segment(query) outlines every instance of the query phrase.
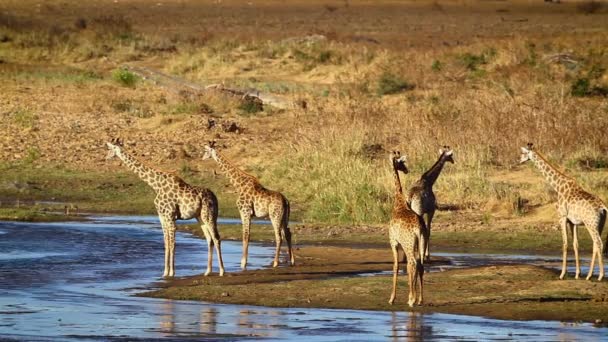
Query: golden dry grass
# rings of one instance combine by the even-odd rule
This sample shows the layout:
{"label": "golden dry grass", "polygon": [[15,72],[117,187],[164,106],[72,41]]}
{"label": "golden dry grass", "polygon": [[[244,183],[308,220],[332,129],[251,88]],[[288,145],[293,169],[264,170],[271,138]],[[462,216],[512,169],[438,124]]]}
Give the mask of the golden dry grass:
{"label": "golden dry grass", "polygon": [[[203,174],[195,179],[210,179],[215,166],[198,158],[202,143],[212,137],[220,141],[230,156],[272,188],[281,190],[292,200],[298,217],[308,221],[360,223],[386,221],[392,190],[383,151],[399,149],[409,157],[412,174],[404,180],[407,186],[434,161],[439,146],[449,144],[456,150],[456,164],[447,166],[435,189],[441,203],[480,210],[494,217],[548,219],[553,213],[541,211],[554,199],[537,172],[515,165],[519,146],[532,141],[551,159],[575,175],[588,190],[608,199],[608,186],[606,182],[608,113],[606,97],[596,93],[608,87],[607,61],[608,13],[605,7],[587,15],[574,3],[463,1],[260,1],[253,5],[236,1],[163,1],[152,3],[143,0],[45,3],[8,0],[0,6],[0,42],[2,161],[11,165],[58,165],[77,170],[118,170],[118,165],[104,162],[103,141],[117,135],[124,136],[141,158],[165,168]],[[111,79],[111,72],[123,64],[150,66],[201,84],[221,82],[233,87],[251,87],[308,101],[308,110],[271,110],[253,114],[243,112],[236,101],[216,96],[197,98],[173,94],[143,82],[125,88]],[[380,85],[387,75],[414,87],[381,97]],[[243,128],[240,135],[206,127],[208,117],[235,122]],[[581,80],[588,80],[587,96],[574,96],[571,89]],[[286,38],[302,37],[319,33],[327,39],[309,43]],[[230,189],[213,180],[208,184],[221,196]],[[564,53],[576,62],[552,61],[549,57]],[[525,207],[514,205],[523,197]]]}

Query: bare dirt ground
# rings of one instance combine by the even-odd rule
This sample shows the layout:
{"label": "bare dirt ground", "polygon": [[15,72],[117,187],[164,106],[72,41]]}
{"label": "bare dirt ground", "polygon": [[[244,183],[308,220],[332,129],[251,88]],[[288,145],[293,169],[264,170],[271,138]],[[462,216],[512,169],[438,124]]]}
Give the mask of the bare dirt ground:
{"label": "bare dirt ground", "polygon": [[[407,276],[400,271],[397,302],[392,306],[387,303],[391,289],[391,276],[377,276],[372,274],[392,269],[391,254],[389,248],[310,247],[306,246],[296,249],[297,266],[239,272],[219,277],[215,275],[189,277],[160,284],[164,289],[146,293],[146,296],[188,300],[197,300],[222,303],[288,307],[306,307],[375,310],[412,310],[407,307]],[[515,265],[483,266],[426,273],[424,280],[424,306],[412,309],[421,312],[438,312],[485,316],[503,319],[530,320],[536,319],[592,322],[600,325],[605,324],[608,316],[608,283],[582,280],[559,280],[557,271],[535,266]],[[442,258],[433,258],[430,267],[449,267],[448,262]]]}

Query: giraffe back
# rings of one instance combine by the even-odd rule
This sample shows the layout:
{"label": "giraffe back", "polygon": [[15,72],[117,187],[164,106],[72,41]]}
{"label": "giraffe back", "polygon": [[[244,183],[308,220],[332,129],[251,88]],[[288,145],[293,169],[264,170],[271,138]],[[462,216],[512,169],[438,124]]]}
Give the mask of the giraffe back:
{"label": "giraffe back", "polygon": [[410,187],[406,196],[406,201],[410,207],[416,214],[421,215],[434,210],[436,205],[436,199],[431,186],[426,185],[423,179],[420,179]]}

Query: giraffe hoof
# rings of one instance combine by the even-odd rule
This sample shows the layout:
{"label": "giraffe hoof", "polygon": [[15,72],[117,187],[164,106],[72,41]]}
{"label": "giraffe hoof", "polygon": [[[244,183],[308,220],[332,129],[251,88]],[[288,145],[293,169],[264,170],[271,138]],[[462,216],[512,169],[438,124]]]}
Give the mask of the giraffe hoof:
{"label": "giraffe hoof", "polygon": [[273,269],[274,268],[278,266],[278,262],[274,261],[272,265]]}
{"label": "giraffe hoof", "polygon": [[211,271],[208,271],[204,273],[204,276],[209,276],[211,273]]}
{"label": "giraffe hoof", "polygon": [[223,269],[221,270],[220,271],[219,276],[222,277],[220,276],[224,276],[225,272]]}

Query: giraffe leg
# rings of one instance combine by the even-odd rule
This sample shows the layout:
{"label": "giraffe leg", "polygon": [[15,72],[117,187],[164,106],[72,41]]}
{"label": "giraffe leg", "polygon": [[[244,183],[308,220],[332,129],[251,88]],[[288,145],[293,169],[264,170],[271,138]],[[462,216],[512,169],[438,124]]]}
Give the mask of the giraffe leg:
{"label": "giraffe leg", "polygon": [[567,219],[566,217],[562,217],[561,219],[560,217],[560,224],[561,226],[563,243],[562,248],[562,270],[559,279],[563,279],[566,273],[567,253],[567,239],[568,241],[567,232]]}
{"label": "giraffe leg", "polygon": [[167,236],[168,234],[169,251],[170,249],[169,256],[169,272],[168,277],[174,277],[175,273],[175,239],[176,229],[175,222],[171,220]]}
{"label": "giraffe leg", "polygon": [[274,230],[275,236],[275,253],[273,263],[273,267],[277,267],[279,263],[280,251],[282,243],[282,235],[281,231],[282,227],[281,228],[282,222],[282,217],[272,216],[271,217],[271,222]]}
{"label": "giraffe leg", "polygon": [[295,265],[295,257],[293,253],[292,246],[292,235],[289,227],[286,226],[284,229],[285,239],[287,243],[288,249],[288,254],[290,262],[290,265],[293,266]]}
{"label": "giraffe leg", "polygon": [[598,281],[601,281],[604,277],[604,271],[603,252],[604,247],[601,240],[601,236],[598,236],[598,249],[597,253],[599,266],[599,272]]}
{"label": "giraffe leg", "polygon": [[417,304],[422,306],[423,302],[423,282],[424,268],[424,264],[420,263],[417,263],[417,268],[418,266],[417,272],[418,278],[417,276],[418,284],[418,299]]}
{"label": "giraffe leg", "polygon": [[246,270],[247,261],[248,257],[248,247],[250,235],[250,228],[251,212],[247,210],[247,213],[241,211],[241,215],[243,230],[243,253],[241,261],[241,269]]}
{"label": "giraffe leg", "polygon": [[201,228],[205,236],[205,237],[207,244],[208,253],[207,262],[207,267],[206,271],[203,275],[208,276],[212,271],[213,246],[214,244],[212,239],[207,228],[206,223],[202,223]]}
{"label": "giraffe leg", "polygon": [[397,244],[391,244],[391,248],[393,255],[393,283],[391,295],[389,300],[388,303],[392,305],[395,299],[396,295],[397,279],[399,268],[399,258],[398,253]]}
{"label": "giraffe leg", "polygon": [[434,215],[435,210],[431,210],[433,211],[430,211],[425,215],[426,217],[425,223],[426,227],[425,231],[426,233],[424,240],[424,247],[423,247],[425,251],[425,260],[430,260],[430,249],[429,244],[430,246],[431,225]]}
{"label": "giraffe leg", "polygon": [[579,251],[578,249],[579,247],[577,230],[578,226],[568,222],[569,223],[567,223],[572,233],[573,241],[573,247],[575,258],[575,263],[576,267],[575,272],[575,279],[579,279],[580,271]]}
{"label": "giraffe leg", "polygon": [[164,247],[164,265],[163,278],[168,276],[170,267],[169,266],[169,250],[168,231],[168,226],[166,222],[166,220],[162,215],[158,215],[161,223],[163,233]]}
{"label": "giraffe leg", "polygon": [[413,258],[407,258],[411,260],[407,263],[408,275],[408,282],[409,288],[408,305],[412,308],[416,300],[416,283],[417,263],[415,259]]}
{"label": "giraffe leg", "polygon": [[[590,264],[590,268],[586,280],[590,280],[593,274],[595,263],[596,258],[599,253],[600,276],[603,278],[602,269],[603,271],[603,263],[602,256],[600,253],[600,249],[603,248],[601,238],[597,231],[595,231],[591,228],[587,228],[590,234],[593,242],[593,249],[592,256]],[[593,227],[595,226],[587,225],[586,223],[586,227]]]}
{"label": "giraffe leg", "polygon": [[415,280],[418,282],[417,287],[418,295],[417,304],[422,306],[423,300],[423,286],[424,266],[422,252],[422,246],[424,246],[424,238],[422,233],[421,236],[422,240],[419,239],[417,244],[418,250],[418,254],[415,254],[420,256],[420,260],[416,265],[417,267],[416,272],[417,276]]}
{"label": "giraffe leg", "polygon": [[210,232],[215,246],[216,252],[218,259],[220,272],[219,273],[220,276],[224,276],[225,272],[222,256],[221,247],[221,239],[219,235],[219,233],[217,229],[217,225],[215,225],[211,228]]}

